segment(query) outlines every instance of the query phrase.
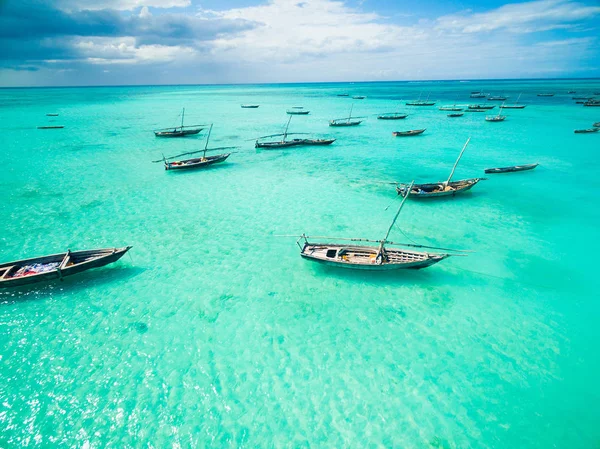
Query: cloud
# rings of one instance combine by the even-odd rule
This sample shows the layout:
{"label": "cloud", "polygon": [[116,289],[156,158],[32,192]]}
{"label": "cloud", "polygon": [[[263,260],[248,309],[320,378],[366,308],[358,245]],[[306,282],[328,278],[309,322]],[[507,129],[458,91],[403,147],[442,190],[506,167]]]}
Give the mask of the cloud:
{"label": "cloud", "polygon": [[600,6],[588,6],[568,0],[541,0],[531,2],[508,4],[491,11],[484,13],[453,15],[444,16],[437,19],[437,29],[442,30],[458,31],[464,33],[475,33],[486,32],[503,29],[518,33],[528,33],[558,29],[563,29],[571,27],[570,23],[590,19],[600,14]]}
{"label": "cloud", "polygon": [[177,7],[182,8],[187,7],[191,5],[191,0],[58,0],[54,3],[59,9],[72,11],[81,10],[105,10],[109,9],[113,10],[130,11],[142,7],[150,7],[168,9]]}

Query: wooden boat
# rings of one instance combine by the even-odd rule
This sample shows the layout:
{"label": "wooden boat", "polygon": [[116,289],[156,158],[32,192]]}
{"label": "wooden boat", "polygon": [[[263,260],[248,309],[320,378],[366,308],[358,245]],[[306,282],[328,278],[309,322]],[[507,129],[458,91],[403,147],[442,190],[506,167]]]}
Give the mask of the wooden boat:
{"label": "wooden boat", "polygon": [[241,108],[257,108],[260,106],[257,104],[243,104],[242,103]]}
{"label": "wooden boat", "polygon": [[470,96],[470,98],[486,98],[487,94],[486,94],[482,92],[472,92]]}
{"label": "wooden boat", "polygon": [[485,119],[486,121],[491,122],[500,122],[505,120],[506,118],[507,117],[499,114],[498,115],[492,116],[486,116]]}
{"label": "wooden boat", "polygon": [[464,108],[454,107],[439,107],[438,109],[441,111],[447,111],[456,112],[464,110],[462,109]]}
{"label": "wooden boat", "polygon": [[338,97],[349,97],[349,94],[347,93],[343,93],[341,94],[337,94]]}
{"label": "wooden boat", "polygon": [[464,113],[460,112],[461,113],[453,113],[446,115],[449,117],[455,118],[456,117],[460,117],[464,116]]}
{"label": "wooden boat", "polygon": [[552,93],[540,93],[536,95],[539,97],[552,97],[556,94]]}
{"label": "wooden boat", "polygon": [[575,130],[574,133],[595,133],[599,131],[599,128],[590,128],[588,129],[583,129]]}
{"label": "wooden boat", "polygon": [[287,114],[292,115],[307,115],[311,112],[307,110],[297,109],[288,109],[286,112]]}
{"label": "wooden boat", "polygon": [[427,129],[415,129],[417,130],[399,131],[393,132],[392,135],[396,137],[412,136],[421,134]]}
{"label": "wooden boat", "polygon": [[0,288],[19,286],[58,279],[85,271],[89,269],[101,267],[114,262],[121,258],[132,246],[128,246],[120,248],[110,248],[79,251],[61,253],[0,264]]}
{"label": "wooden boat", "polygon": [[183,108],[182,115],[181,124],[179,127],[159,129],[154,131],[155,137],[184,137],[190,135],[195,135],[200,133],[204,128],[200,127],[205,125],[193,125],[185,126],[183,125],[184,121],[185,108]]}
{"label": "wooden boat", "polygon": [[420,199],[435,198],[447,196],[451,196],[468,191],[480,181],[487,178],[474,178],[457,181],[451,181],[452,177],[459,162],[470,140],[469,138],[464,146],[457,159],[447,180],[443,182],[416,184],[398,184],[396,189],[399,195],[406,196],[408,191],[410,198]]}
{"label": "wooden boat", "polygon": [[506,101],[507,97],[501,96],[491,96],[486,99],[489,101]]}
{"label": "wooden boat", "polygon": [[351,98],[361,100],[367,98],[364,96],[354,96]]}
{"label": "wooden boat", "polygon": [[57,113],[47,113],[46,116],[53,117],[59,116],[59,114]]}
{"label": "wooden boat", "polygon": [[[298,146],[320,146],[329,145],[336,141],[334,139],[322,139],[300,138],[295,138],[288,141],[287,136],[291,135],[299,133],[287,133],[293,115],[290,116],[283,133],[259,137],[255,142],[255,148],[268,149],[280,149]],[[260,141],[260,139],[273,137],[277,137],[282,135],[282,139],[278,141]]]}
{"label": "wooden boat", "polygon": [[504,104],[500,106],[500,109],[523,109],[527,106],[518,104],[519,102],[519,100],[522,94],[519,94],[519,97],[518,97],[516,102],[512,105],[506,105]]}
{"label": "wooden boat", "polygon": [[232,153],[226,153],[206,157],[206,152],[220,150],[233,147],[227,147],[211,149],[208,149],[208,145],[213,125],[211,124],[208,132],[205,146],[203,150],[185,153],[168,158],[171,159],[185,155],[198,153],[201,152],[203,153],[201,157],[182,160],[169,161],[168,159],[163,157],[164,166],[166,171],[173,170],[184,170],[204,168],[225,161]]}
{"label": "wooden boat", "polygon": [[389,113],[385,113],[380,115],[379,116],[378,114],[377,119],[382,120],[396,120],[405,119],[408,115],[409,114]]}
{"label": "wooden boat", "polygon": [[474,108],[472,109],[470,108],[464,111],[465,112],[488,112],[488,109],[482,109]]}
{"label": "wooden boat", "polygon": [[[373,240],[357,238],[347,239],[336,239],[328,237],[313,237],[317,238],[350,241],[350,244],[340,243],[309,243],[309,237],[304,234],[298,239],[297,243],[301,251],[300,255],[304,259],[335,267],[374,271],[381,271],[403,269],[421,269],[437,263],[453,254],[445,253],[422,252],[409,249],[393,248],[389,246],[413,247],[449,251],[457,251],[443,248],[438,248],[421,245],[395,243],[388,240],[389,235],[394,226],[406,200],[404,197],[385,236],[382,240]],[[378,244],[375,246],[358,244],[353,242],[369,242]]]}
{"label": "wooden boat", "polygon": [[485,174],[492,174],[505,173],[525,171],[534,169],[540,164],[537,163],[533,164],[529,164],[513,166],[509,167],[493,168],[485,169]]}
{"label": "wooden boat", "polygon": [[478,109],[485,110],[490,110],[495,108],[495,105],[485,105],[475,104],[473,105],[468,105],[468,109],[471,110],[480,110]]}
{"label": "wooden boat", "polygon": [[[363,120],[358,120],[355,118],[353,121],[351,116],[353,108],[352,104],[349,115],[347,118],[334,119],[329,121],[329,126],[335,127],[339,127],[356,126],[361,124]],[[361,118],[362,117],[357,117],[357,118]]]}
{"label": "wooden boat", "polygon": [[418,100],[416,101],[407,102],[404,104],[411,106],[431,106],[435,105],[435,102],[431,102],[426,100]]}
{"label": "wooden boat", "polygon": [[65,127],[61,125],[62,126],[38,126],[37,129],[62,129]]}

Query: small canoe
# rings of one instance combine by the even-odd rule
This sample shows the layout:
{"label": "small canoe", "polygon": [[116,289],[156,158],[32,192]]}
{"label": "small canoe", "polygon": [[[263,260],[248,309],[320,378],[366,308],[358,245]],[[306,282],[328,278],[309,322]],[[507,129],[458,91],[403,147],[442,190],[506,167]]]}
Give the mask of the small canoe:
{"label": "small canoe", "polygon": [[[452,181],[448,183],[444,182],[419,184],[414,184],[410,192],[409,198],[421,199],[436,198],[446,196],[451,196],[468,191],[480,181],[487,178],[473,178],[456,181]],[[404,196],[408,186],[407,184],[399,184],[396,189],[398,194]]]}
{"label": "small canoe", "polygon": [[456,117],[460,117],[464,116],[464,113],[460,112],[461,113],[452,113],[447,115],[447,116],[452,118]]}
{"label": "small canoe", "polygon": [[539,97],[552,97],[555,95],[552,93],[540,93],[536,95]]}
{"label": "small canoe", "polygon": [[590,128],[588,129],[583,129],[575,130],[574,133],[594,133],[598,132],[600,128]]}
{"label": "small canoe", "polygon": [[423,101],[415,101],[411,102],[407,102],[404,104],[411,106],[431,106],[435,105],[435,102]]}
{"label": "small canoe", "polygon": [[310,111],[297,108],[295,109],[290,109],[286,111],[287,114],[292,115],[307,115],[311,112]]}
{"label": "small canoe", "polygon": [[421,134],[427,129],[415,129],[417,130],[399,131],[393,132],[392,135],[396,137],[412,136]]}
{"label": "small canoe", "polygon": [[499,96],[491,96],[486,99],[489,101],[506,101],[507,97]]}
{"label": "small canoe", "polygon": [[257,108],[260,106],[257,104],[243,104],[242,103],[241,108]]}
{"label": "small canoe", "polygon": [[506,116],[498,115],[494,116],[486,116],[485,119],[486,121],[491,122],[500,122],[505,120],[506,118]]}
{"label": "small canoe", "polygon": [[351,98],[361,100],[367,98],[364,96],[354,96]]}
{"label": "small canoe", "polygon": [[60,129],[64,128],[64,126],[38,126],[37,129]]}
{"label": "small canoe", "polygon": [[205,168],[212,165],[225,161],[229,157],[231,153],[226,153],[218,155],[205,157],[188,159],[179,161],[165,161],[165,170],[179,170],[194,169]]}
{"label": "small canoe", "polygon": [[377,116],[377,119],[382,120],[397,120],[404,119],[409,115],[407,114],[387,113],[386,114],[382,114]]}
{"label": "small canoe", "polygon": [[363,120],[356,120],[338,119],[340,120],[335,119],[337,120],[332,120],[329,122],[329,126],[336,127],[341,127],[356,126],[361,124]]}
{"label": "small canoe", "polygon": [[111,248],[75,251],[33,258],[0,264],[0,288],[27,285],[39,282],[58,279],[85,271],[89,269],[101,267],[114,262],[121,258],[132,246],[127,246],[120,248]]}
{"label": "small canoe", "polygon": [[535,163],[536,164],[529,164],[513,166],[509,167],[493,168],[485,169],[485,173],[488,174],[506,173],[524,171],[535,169],[539,164]]}
{"label": "small canoe", "polygon": [[338,94],[335,96],[342,97],[347,97],[350,95],[347,93],[341,93],[343,94]]}
{"label": "small canoe", "polygon": [[175,128],[171,130],[162,130],[154,131],[155,137],[182,137],[199,134],[203,128],[187,129],[183,129],[179,128]]}
{"label": "small canoe", "polygon": [[59,116],[59,114],[57,113],[47,113],[46,116],[53,117]]}
{"label": "small canoe", "polygon": [[523,109],[527,106],[525,105],[503,105],[505,106],[500,106],[500,109]]}
{"label": "small canoe", "polygon": [[478,110],[481,109],[486,110],[490,110],[495,108],[495,105],[482,105],[477,104],[473,105],[468,105],[468,109]]}

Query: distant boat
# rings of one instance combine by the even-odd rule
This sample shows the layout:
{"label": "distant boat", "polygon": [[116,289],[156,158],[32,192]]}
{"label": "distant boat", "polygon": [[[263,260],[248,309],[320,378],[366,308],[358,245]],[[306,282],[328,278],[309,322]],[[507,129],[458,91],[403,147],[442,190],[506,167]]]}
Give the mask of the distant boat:
{"label": "distant boat", "polygon": [[600,107],[600,100],[589,100],[584,103],[583,104],[584,107]]}
{"label": "distant boat", "polygon": [[485,173],[488,174],[506,173],[513,172],[525,171],[534,169],[540,164],[537,163],[533,164],[529,164],[498,168],[493,168],[485,169]]}
{"label": "distant boat", "polygon": [[519,97],[518,97],[516,102],[512,105],[506,105],[504,104],[500,106],[500,109],[523,109],[527,106],[525,105],[519,105],[518,103],[521,96],[521,94],[519,94]]}
{"label": "distant boat", "polygon": [[410,196],[417,199],[436,198],[446,196],[451,196],[468,191],[480,181],[486,178],[474,178],[457,181],[451,181],[453,174],[470,140],[470,137],[464,146],[457,159],[447,180],[443,182],[408,185],[406,184],[400,184],[396,187],[397,193],[406,197],[407,191]]}
{"label": "distant boat", "polygon": [[[397,248],[390,248],[391,245],[448,251],[452,250],[415,244],[401,244],[388,241],[389,235],[394,226],[406,200],[404,197],[385,236],[382,240],[373,240],[358,238],[313,237],[332,240],[345,240],[351,242],[365,242],[376,243],[378,246],[371,246],[348,243],[309,243],[309,237],[304,234],[296,242],[301,250],[301,258],[335,267],[375,271],[403,269],[421,269],[437,263],[451,255],[447,253],[421,252]],[[299,243],[304,240],[303,245]]]}
{"label": "distant boat", "polygon": [[205,125],[193,125],[185,126],[183,125],[184,121],[185,108],[183,108],[181,121],[181,125],[179,127],[159,129],[154,131],[155,137],[184,137],[190,135],[195,135],[199,133],[205,128],[200,127]]}
{"label": "distant boat", "polygon": [[0,288],[19,286],[33,284],[39,282],[59,279],[91,269],[101,267],[119,260],[132,246],[127,246],[120,248],[112,248],[77,251],[57,254],[21,260],[0,264]]}
{"label": "distant boat", "polygon": [[367,98],[364,96],[354,96],[351,98],[361,100]]}
{"label": "distant boat", "polygon": [[347,118],[334,119],[329,121],[329,126],[337,127],[352,126],[356,126],[363,122],[361,121],[363,120],[352,120],[352,112],[353,106],[352,104],[349,115]]}
{"label": "distant boat", "polygon": [[396,137],[413,136],[418,135],[423,133],[426,129],[415,129],[417,130],[399,131],[393,132],[392,135]]}
{"label": "distant boat", "polygon": [[507,117],[499,114],[498,115],[492,116],[486,116],[485,119],[486,121],[491,122],[500,122],[505,120],[506,118]]}
{"label": "distant boat", "polygon": [[53,117],[59,116],[59,114],[57,113],[47,113],[46,116]]}
{"label": "distant boat", "polygon": [[489,101],[506,101],[507,97],[501,96],[491,96],[486,99]]}
{"label": "distant boat", "polygon": [[422,100],[420,99],[421,95],[419,95],[419,99],[415,101],[410,101],[405,103],[406,105],[413,106],[431,106],[435,105],[435,102],[433,102],[429,101],[429,93],[426,100]]}
{"label": "distant boat", "polygon": [[475,91],[470,93],[470,98],[484,98],[489,94],[484,93],[481,91]]}
{"label": "distant boat", "polygon": [[181,154],[168,158],[171,159],[185,155],[203,152],[202,157],[182,160],[169,161],[163,157],[164,166],[166,171],[173,170],[184,170],[204,168],[224,161],[229,157],[231,153],[225,153],[213,156],[206,156],[207,151],[221,150],[226,149],[226,147],[222,148],[208,149],[208,145],[213,125],[211,124],[208,132],[205,146],[203,150],[194,151]]}
{"label": "distant boat", "polygon": [[476,104],[472,105],[468,105],[468,109],[473,110],[490,110],[495,108],[495,105],[483,105]]}
{"label": "distant boat", "polygon": [[377,119],[384,120],[396,120],[405,119],[408,115],[409,114],[391,113],[385,113],[380,115],[379,116],[378,114]]}
{"label": "distant boat", "polygon": [[488,112],[488,109],[476,108],[469,108],[464,111],[465,112]]}
{"label": "distant boat", "polygon": [[243,104],[242,103],[241,108],[257,108],[260,106],[257,104]]}
{"label": "distant boat", "polygon": [[575,97],[572,97],[573,100],[582,100],[587,101],[592,99],[594,97],[588,97],[579,96]]}
{"label": "distant boat", "polygon": [[38,126],[37,129],[62,129],[65,127],[61,125],[58,126]]}
{"label": "distant boat", "polygon": [[538,93],[537,96],[540,97],[552,97],[556,94],[552,93]]}
{"label": "distant boat", "polygon": [[309,111],[296,108],[297,109],[288,109],[286,112],[287,114],[292,115],[307,115],[311,112]]}
{"label": "distant boat", "polygon": [[337,94],[338,97],[347,97],[350,95],[347,93],[340,93],[342,94]]}
{"label": "distant boat", "polygon": [[465,114],[461,112],[457,113],[453,113],[446,115],[449,117],[461,117]]}
{"label": "distant boat", "polygon": [[590,128],[588,129],[583,129],[575,130],[574,133],[594,133],[598,132],[600,128]]}
{"label": "distant boat", "polygon": [[566,93],[570,94],[574,94],[577,92],[575,91],[569,91]]}
{"label": "distant boat", "polygon": [[600,128],[600,122],[597,122],[593,124],[593,127]]}
{"label": "distant boat", "polygon": [[[277,149],[299,146],[318,146],[329,145],[336,141],[333,139],[321,139],[299,138],[288,140],[287,136],[298,133],[287,133],[293,115],[290,116],[283,133],[259,137],[255,142],[255,148],[266,149],[266,150]],[[282,139],[277,141],[261,141],[261,139],[268,138],[282,136]]]}
{"label": "distant boat", "polygon": [[444,106],[437,108],[441,111],[445,111],[458,112],[463,110],[463,108],[457,107],[454,105],[452,106]]}

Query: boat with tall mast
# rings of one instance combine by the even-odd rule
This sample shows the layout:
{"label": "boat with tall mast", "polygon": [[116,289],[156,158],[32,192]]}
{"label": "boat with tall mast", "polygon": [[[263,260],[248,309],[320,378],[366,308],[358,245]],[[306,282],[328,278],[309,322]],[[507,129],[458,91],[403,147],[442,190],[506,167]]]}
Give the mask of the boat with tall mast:
{"label": "boat with tall mast", "polygon": [[353,105],[352,103],[349,114],[348,118],[333,119],[329,121],[329,126],[336,127],[341,127],[356,126],[361,124],[363,120],[356,120],[364,117],[355,117],[353,121],[352,117]]}
{"label": "boat with tall mast", "polygon": [[399,112],[400,107],[399,105],[396,111],[397,112],[384,113],[377,116],[377,119],[382,120],[398,120],[405,119],[408,115],[409,114]]}
{"label": "boat with tall mast", "polygon": [[447,180],[443,182],[416,184],[397,184],[396,190],[399,194],[405,196],[408,191],[409,196],[416,199],[429,198],[436,198],[446,196],[451,196],[468,191],[480,181],[487,178],[473,178],[456,181],[451,181],[457,166],[465,151],[471,139],[470,137],[465,144],[457,159]]}
{"label": "boat with tall mast", "polygon": [[[458,255],[461,251],[415,244],[394,243],[388,240],[390,234],[408,197],[405,195],[383,239],[379,240],[373,240],[358,238],[311,237],[317,239],[345,240],[352,243],[313,243],[309,242],[310,237],[304,234],[298,239],[297,243],[301,251],[300,255],[304,259],[332,266],[344,268],[374,271],[379,271],[403,269],[421,269],[435,264],[452,255]],[[442,253],[416,251],[403,248],[419,248],[446,251]],[[378,246],[363,245],[358,242],[376,243]],[[409,187],[413,187],[414,181]]]}
{"label": "boat with tall mast", "polygon": [[519,95],[515,103],[511,105],[508,105],[504,104],[500,106],[500,109],[523,109],[527,106],[525,105],[520,105],[519,103],[519,99],[520,99],[522,94],[519,94]]}
{"label": "boat with tall mast", "polygon": [[420,99],[421,95],[420,95],[418,100],[406,102],[405,104],[411,106],[431,106],[435,105],[435,102],[429,101],[429,97],[430,95],[429,93],[426,100],[422,100]]}
{"label": "boat with tall mast", "polygon": [[[184,153],[168,158],[163,157],[164,166],[166,171],[173,170],[183,170],[204,168],[224,161],[229,157],[231,153],[224,153],[212,156],[206,156],[206,152],[233,148],[235,147],[227,147],[208,149],[208,145],[213,125],[214,124],[210,124],[204,149],[196,151]],[[195,154],[202,152],[202,156],[198,158],[194,158],[182,160],[169,161],[168,159],[173,159],[185,155]]]}
{"label": "boat with tall mast", "polygon": [[503,107],[503,105],[501,105],[498,111],[498,114],[493,116],[486,116],[485,119],[486,121],[491,122],[500,122],[505,120],[506,118],[506,116],[502,115],[501,114]]}
{"label": "boat with tall mast", "polygon": [[[320,146],[332,144],[337,139],[331,139],[327,138],[323,139],[303,138],[294,138],[290,140],[286,139],[290,135],[306,134],[304,133],[288,133],[289,126],[293,115],[290,115],[284,131],[283,133],[264,136],[251,140],[255,140],[255,148],[268,149],[279,149],[298,146]],[[263,139],[275,137],[278,137],[281,136],[281,140],[273,141],[260,141]]]}
{"label": "boat with tall mast", "polygon": [[190,125],[184,126],[184,121],[185,109],[184,107],[181,116],[181,125],[171,128],[166,128],[153,131],[156,137],[182,137],[190,135],[195,135],[199,133],[203,130],[205,125]]}

